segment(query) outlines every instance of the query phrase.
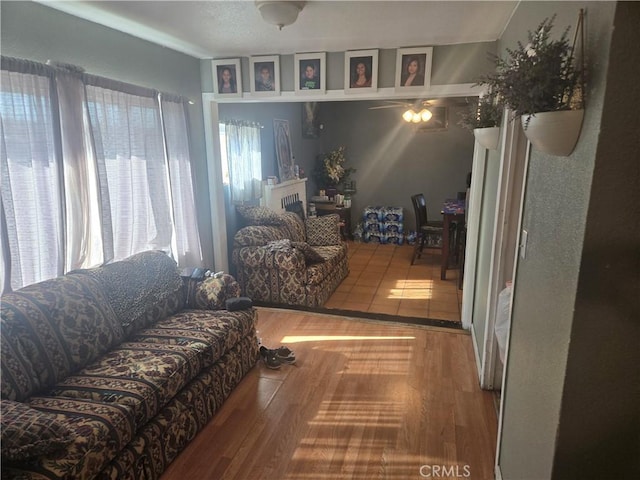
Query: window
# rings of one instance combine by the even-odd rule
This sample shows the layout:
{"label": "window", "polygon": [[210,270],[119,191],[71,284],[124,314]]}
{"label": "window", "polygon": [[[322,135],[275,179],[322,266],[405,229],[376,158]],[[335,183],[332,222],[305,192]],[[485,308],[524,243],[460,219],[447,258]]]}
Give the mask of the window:
{"label": "window", "polygon": [[220,124],[220,136],[223,178],[227,178],[230,186],[231,194],[231,203],[240,204],[261,198],[262,193],[261,128],[258,124],[239,121],[228,121]]}
{"label": "window", "polygon": [[0,88],[0,146],[2,201],[2,283],[3,291],[57,276],[72,269],[92,267],[108,261],[121,259],[143,250],[160,249],[171,253],[181,266],[197,266],[202,264],[197,224],[184,99],[115,81],[88,75],[69,74],[45,65],[2,57],[2,82]]}

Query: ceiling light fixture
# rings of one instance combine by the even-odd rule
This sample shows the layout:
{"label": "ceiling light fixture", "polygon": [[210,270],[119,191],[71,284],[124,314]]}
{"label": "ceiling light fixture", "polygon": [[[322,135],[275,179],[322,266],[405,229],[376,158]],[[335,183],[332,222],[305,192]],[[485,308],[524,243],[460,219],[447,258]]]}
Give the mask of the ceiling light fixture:
{"label": "ceiling light fixture", "polygon": [[264,21],[277,26],[280,31],[285,26],[293,24],[296,20],[300,11],[304,8],[305,2],[301,1],[256,1],[255,3]]}
{"label": "ceiling light fixture", "polygon": [[413,123],[428,122],[433,116],[431,111],[425,108],[418,112],[413,109],[408,109],[403,113],[402,117],[405,121],[409,123]]}

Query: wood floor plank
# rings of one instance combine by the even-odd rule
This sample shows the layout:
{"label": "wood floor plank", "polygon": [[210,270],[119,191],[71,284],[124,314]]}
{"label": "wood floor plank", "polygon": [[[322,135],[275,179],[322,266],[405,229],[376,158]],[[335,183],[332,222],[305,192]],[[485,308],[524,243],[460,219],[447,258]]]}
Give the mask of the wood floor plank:
{"label": "wood floor plank", "polygon": [[456,467],[461,474],[468,468],[473,479],[492,479],[497,422],[492,394],[479,389],[470,336],[465,332],[284,310],[260,308],[258,323],[259,336],[267,347],[286,345],[296,352],[296,366],[283,365],[280,370],[269,370],[262,364],[257,365],[234,391],[218,413],[163,475],[162,480],[207,479],[289,479],[293,480],[366,479],[395,479],[420,478],[421,465]]}

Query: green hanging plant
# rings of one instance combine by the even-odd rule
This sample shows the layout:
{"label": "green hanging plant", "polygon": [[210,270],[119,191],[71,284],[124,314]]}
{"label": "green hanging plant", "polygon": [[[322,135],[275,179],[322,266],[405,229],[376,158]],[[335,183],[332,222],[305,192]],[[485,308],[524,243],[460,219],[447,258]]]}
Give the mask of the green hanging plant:
{"label": "green hanging plant", "polygon": [[495,94],[487,94],[489,95],[480,96],[477,103],[469,105],[469,109],[460,113],[461,120],[457,123],[464,128],[472,131],[478,128],[487,128],[500,126],[502,118],[504,107],[498,100]]}
{"label": "green hanging plant", "polygon": [[478,85],[487,85],[512,112],[516,116],[526,116],[525,129],[531,116],[538,112],[578,109],[582,107],[582,90],[581,85],[582,71],[574,66],[573,47],[569,44],[568,35],[570,27],[566,28],[559,40],[550,40],[550,34],[555,16],[541,22],[535,32],[528,31],[528,42],[526,46],[519,42],[516,49],[506,49],[507,59],[494,56],[496,72],[482,77]]}

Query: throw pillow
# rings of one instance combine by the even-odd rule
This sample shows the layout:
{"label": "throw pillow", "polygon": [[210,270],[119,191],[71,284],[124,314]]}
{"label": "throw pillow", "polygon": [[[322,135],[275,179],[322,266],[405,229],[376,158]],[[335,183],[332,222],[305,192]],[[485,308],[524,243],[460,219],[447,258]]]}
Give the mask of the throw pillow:
{"label": "throw pillow", "polygon": [[307,244],[314,246],[338,245],[341,241],[339,225],[340,217],[336,214],[327,215],[307,218],[305,222],[306,230]]}
{"label": "throw pillow", "polygon": [[303,254],[305,258],[306,263],[309,264],[320,263],[325,262],[325,258],[320,254],[311,246],[307,243],[303,242],[291,242],[292,246],[296,249],[300,250]]}
{"label": "throw pillow", "polygon": [[29,458],[52,453],[65,447],[73,441],[72,432],[57,419],[55,415],[34,409],[25,404],[1,399],[1,454],[3,460],[16,461],[21,461]]}
{"label": "throw pillow", "polygon": [[280,216],[277,212],[266,207],[261,206],[239,205],[235,209],[243,219],[250,224],[257,225],[282,225],[282,220]]}

